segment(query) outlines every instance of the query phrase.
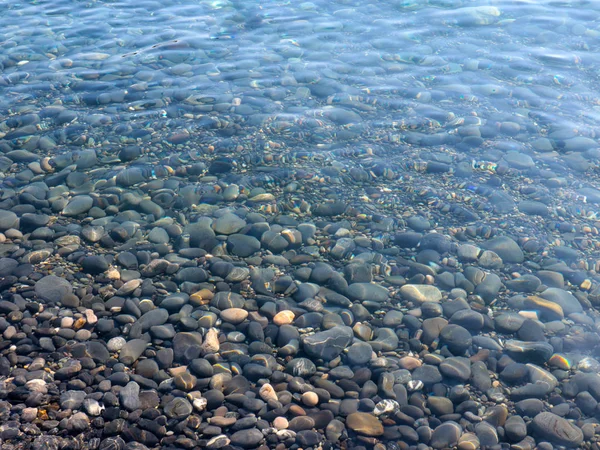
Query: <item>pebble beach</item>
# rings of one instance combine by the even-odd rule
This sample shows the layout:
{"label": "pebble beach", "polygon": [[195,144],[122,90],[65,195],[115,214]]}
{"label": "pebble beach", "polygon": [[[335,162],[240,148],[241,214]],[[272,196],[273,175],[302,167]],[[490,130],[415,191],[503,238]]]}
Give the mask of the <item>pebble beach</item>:
{"label": "pebble beach", "polygon": [[600,434],[600,98],[598,94],[600,9],[594,2],[448,1],[335,2],[208,1],[58,1],[0,4],[0,449],[5,450],[241,450],[599,449]]}

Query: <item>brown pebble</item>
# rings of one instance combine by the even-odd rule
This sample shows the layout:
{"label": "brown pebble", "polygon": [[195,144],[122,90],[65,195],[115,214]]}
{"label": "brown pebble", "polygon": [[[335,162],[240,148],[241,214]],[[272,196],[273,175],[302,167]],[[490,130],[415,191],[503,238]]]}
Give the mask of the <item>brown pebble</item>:
{"label": "brown pebble", "polygon": [[204,338],[204,342],[200,345],[204,355],[211,353],[217,353],[220,348],[220,344],[218,336],[218,329],[214,328],[209,329]]}
{"label": "brown pebble", "polygon": [[301,407],[298,405],[292,405],[289,407],[289,411],[292,415],[297,416],[305,416],[306,414],[305,410]]}
{"label": "brown pebble", "polygon": [[173,381],[176,387],[179,389],[186,391],[192,390],[196,386],[197,378],[189,372],[183,372],[174,377]]}
{"label": "brown pebble", "polygon": [[178,367],[174,367],[167,369],[167,371],[172,377],[176,377],[178,375],[187,371],[187,366],[180,366]]}
{"label": "brown pebble", "polygon": [[247,318],[248,314],[246,310],[239,308],[228,308],[228,309],[221,311],[220,315],[221,319],[229,323],[235,324],[239,324],[243,322]]}
{"label": "brown pebble", "polygon": [[279,430],[283,429],[287,429],[289,424],[288,420],[284,417],[279,416],[281,417],[276,417],[273,422],[273,426]]}
{"label": "brown pebble", "polygon": [[486,361],[489,357],[490,351],[487,349],[481,349],[474,355],[473,355],[469,358],[471,362],[482,361]]}
{"label": "brown pebble", "polygon": [[178,133],[174,133],[167,137],[167,141],[170,143],[175,144],[180,144],[186,142],[190,137],[190,133],[186,131]]}
{"label": "brown pebble", "polygon": [[236,418],[234,417],[214,416],[208,420],[211,425],[222,427],[227,427],[232,425],[236,422]]}
{"label": "brown pebble", "polygon": [[383,434],[384,430],[383,426],[377,417],[371,414],[359,412],[349,414],[346,420],[346,426],[357,433],[373,437],[380,436]]}
{"label": "brown pebble", "polygon": [[315,406],[319,403],[319,399],[318,395],[314,392],[305,392],[302,396],[301,398],[303,403],[308,406],[311,407]]}
{"label": "brown pebble", "polygon": [[92,325],[97,323],[98,321],[98,319],[94,312],[90,309],[86,309],[85,312],[86,319],[88,324]]}
{"label": "brown pebble", "polygon": [[38,414],[38,409],[33,407],[27,407],[29,408],[24,408],[21,413],[21,418],[23,422],[31,422],[37,418]]}
{"label": "brown pebble", "polygon": [[276,401],[278,400],[277,395],[272,385],[268,383],[266,383],[260,388],[259,393],[260,397],[266,402],[271,401]]}
{"label": "brown pebble", "polygon": [[421,366],[422,364],[421,360],[417,358],[409,356],[408,356],[401,358],[398,362],[399,368],[405,369],[411,371]]}
{"label": "brown pebble", "polygon": [[310,430],[315,427],[315,420],[308,416],[298,416],[300,417],[295,417],[290,420],[289,425],[289,429],[297,432],[304,430]]}
{"label": "brown pebble", "polygon": [[213,415],[216,416],[224,416],[230,411],[224,406],[220,406],[213,411]]}
{"label": "brown pebble", "polygon": [[278,326],[287,325],[292,323],[295,317],[295,315],[292,311],[288,310],[284,310],[274,315],[273,320],[274,324]]}
{"label": "brown pebble", "polygon": [[206,289],[202,289],[190,295],[190,303],[196,306],[203,306],[209,304],[214,295],[210,290]]}
{"label": "brown pebble", "polygon": [[82,328],[86,323],[86,319],[82,317],[80,317],[75,321],[73,325],[73,329],[78,330]]}

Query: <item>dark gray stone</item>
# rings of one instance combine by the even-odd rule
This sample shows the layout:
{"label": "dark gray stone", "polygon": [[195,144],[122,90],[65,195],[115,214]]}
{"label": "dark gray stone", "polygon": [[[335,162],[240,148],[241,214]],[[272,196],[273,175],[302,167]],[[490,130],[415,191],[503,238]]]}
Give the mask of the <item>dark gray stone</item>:
{"label": "dark gray stone", "polygon": [[140,386],[135,381],[130,381],[126,386],[121,389],[119,393],[120,401],[121,406],[129,411],[133,411],[140,408],[141,404],[139,397],[140,390]]}
{"label": "dark gray stone", "polygon": [[353,332],[351,328],[344,326],[340,326],[335,328],[313,334],[302,339],[303,350],[310,356],[314,358],[319,358],[325,361],[330,361],[340,355],[345,348],[352,342],[353,336]]}
{"label": "dark gray stone", "polygon": [[535,416],[532,424],[532,428],[535,435],[554,444],[561,445],[570,448],[579,447],[583,441],[583,433],[581,429],[569,421],[550,412],[542,412]]}
{"label": "dark gray stone", "polygon": [[508,236],[498,236],[485,243],[484,247],[489,250],[493,251],[501,257],[504,262],[511,263],[520,263],[524,261],[524,253],[516,242]]}
{"label": "dark gray stone", "polygon": [[49,275],[36,282],[35,287],[35,291],[38,298],[45,301],[58,304],[65,295],[72,293],[72,286],[66,279],[52,275]]}

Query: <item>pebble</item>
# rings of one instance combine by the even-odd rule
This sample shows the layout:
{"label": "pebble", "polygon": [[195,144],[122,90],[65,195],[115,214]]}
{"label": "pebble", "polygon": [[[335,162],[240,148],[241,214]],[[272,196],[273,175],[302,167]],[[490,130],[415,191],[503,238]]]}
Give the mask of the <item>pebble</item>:
{"label": "pebble", "polygon": [[86,195],[80,195],[72,198],[63,210],[62,214],[66,216],[76,216],[88,212],[92,208],[93,204],[93,200],[90,196]]}
{"label": "pebble", "polygon": [[119,395],[120,401],[121,406],[129,411],[133,411],[141,407],[141,403],[139,397],[140,391],[140,387],[135,381],[131,381],[124,387],[119,391]]}
{"label": "pebble", "polygon": [[249,428],[251,429],[241,430],[236,432],[231,435],[230,439],[232,444],[244,448],[253,448],[257,447],[261,443],[264,438],[263,434],[255,428]]}
{"label": "pebble", "polygon": [[322,359],[325,361],[330,361],[340,355],[345,348],[350,344],[353,338],[353,332],[351,328],[344,326],[340,326],[333,329],[322,331],[306,337],[302,341],[302,345],[305,352],[312,357]]}
{"label": "pebble", "polygon": [[453,324],[448,324],[440,330],[440,339],[447,345],[449,350],[454,354],[459,355],[465,353],[468,348],[472,345],[472,337],[468,330],[459,325]]}
{"label": "pebble", "polygon": [[410,285],[408,284],[401,287],[399,291],[402,296],[407,300],[413,302],[417,304],[421,304],[427,302],[433,302],[437,303],[441,301],[442,295],[440,291],[437,287],[428,285]]}
{"label": "pebble", "polygon": [[380,285],[369,283],[353,283],[347,287],[347,294],[352,300],[367,301],[371,301],[379,303],[386,302],[389,297],[389,293],[387,289]]}
{"label": "pebble", "polygon": [[550,412],[541,412],[534,417],[532,424],[534,433],[546,440],[554,444],[569,447],[578,447],[583,441],[583,433],[580,428],[565,419]]}
{"label": "pebble", "polygon": [[119,357],[119,361],[123,363],[128,365],[132,365],[140,357],[147,347],[148,343],[142,339],[133,339],[128,341],[121,347]]}
{"label": "pebble", "polygon": [[319,400],[318,395],[313,392],[305,392],[302,396],[302,402],[307,406],[311,407],[316,406],[319,402]]}
{"label": "pebble", "polygon": [[289,424],[288,420],[284,417],[276,417],[273,422],[273,426],[278,429],[280,430],[287,429],[289,425]]}
{"label": "pebble", "polygon": [[288,310],[284,310],[276,314],[273,318],[273,322],[274,324],[279,326],[292,324],[296,315],[293,312]]}
{"label": "pebble", "polygon": [[17,225],[18,219],[17,215],[14,212],[5,210],[0,210],[0,230],[5,231],[15,227]]}
{"label": "pebble", "polygon": [[485,248],[494,252],[506,263],[520,263],[524,261],[524,254],[522,250],[514,240],[507,236],[500,236],[490,240],[486,243]]}
{"label": "pebble", "polygon": [[348,348],[346,353],[349,363],[352,365],[362,366],[370,361],[372,357],[373,349],[368,343],[359,341],[354,343]]}
{"label": "pebble", "polygon": [[453,421],[448,421],[436,427],[433,431],[430,442],[431,447],[435,449],[442,449],[456,446],[462,434],[462,427],[457,423]]}
{"label": "pebble", "polygon": [[384,431],[382,423],[374,416],[368,413],[356,412],[349,415],[346,419],[346,426],[353,431],[362,435],[375,437],[383,435]]}
{"label": "pebble", "polygon": [[63,278],[54,275],[50,275],[41,279],[35,283],[35,291],[38,298],[44,301],[52,303],[57,303],[61,301],[64,296],[71,293],[73,288],[69,282]]}
{"label": "pebble", "polygon": [[229,235],[237,233],[241,230],[246,226],[246,222],[242,219],[236,215],[231,213],[227,213],[217,219],[214,223],[214,229],[216,233],[220,234]]}
{"label": "pebble", "polygon": [[235,325],[242,323],[248,317],[248,313],[246,310],[239,308],[228,308],[228,309],[221,311],[220,315],[221,319],[227,322],[231,323]]}
{"label": "pebble", "polygon": [[541,297],[547,300],[555,303],[561,307],[565,315],[567,316],[573,313],[580,313],[584,311],[580,303],[574,295],[567,291],[562,289],[554,288],[549,288],[540,294]]}

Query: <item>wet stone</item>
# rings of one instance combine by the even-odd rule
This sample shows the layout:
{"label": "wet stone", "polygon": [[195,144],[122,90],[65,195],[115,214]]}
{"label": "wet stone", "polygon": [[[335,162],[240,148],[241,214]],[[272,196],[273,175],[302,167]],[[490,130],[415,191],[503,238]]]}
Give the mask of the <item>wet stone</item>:
{"label": "wet stone", "polygon": [[228,308],[228,309],[221,311],[220,315],[221,319],[227,322],[234,324],[239,324],[243,322],[248,316],[248,312],[246,310],[239,308]]}
{"label": "wet stone", "polygon": [[373,349],[368,343],[362,342],[356,342],[350,346],[346,354],[349,364],[354,365],[363,365],[370,361],[372,356]]}
{"label": "wet stone", "polygon": [[505,281],[506,287],[516,292],[520,292],[533,293],[540,287],[542,283],[538,277],[531,275],[527,274],[510,281]]}
{"label": "wet stone", "polygon": [[216,233],[220,234],[229,235],[237,233],[241,230],[246,226],[246,222],[238,216],[232,213],[228,213],[215,220],[213,227]]}
{"label": "wet stone", "polygon": [[440,364],[439,369],[442,374],[446,376],[460,381],[465,382],[471,377],[471,364],[468,358],[460,357],[451,357],[447,358]]}
{"label": "wet stone", "polygon": [[5,210],[0,210],[0,231],[5,231],[16,226],[18,221],[18,217],[14,212]]}
{"label": "wet stone", "polygon": [[[596,166],[600,160],[594,82],[593,52],[580,52],[596,38],[597,1],[566,10],[560,2],[532,2],[516,16],[514,2],[496,6],[434,1],[419,9],[415,2],[380,2],[343,8],[327,3],[254,4],[239,2],[190,2],[177,18],[182,30],[199,24],[208,34],[183,39],[167,26],[176,10],[146,1],[143,14],[115,3],[110,11],[74,3],[39,20],[40,9],[10,1],[11,14],[2,14],[0,154],[0,437],[3,447],[42,450],[142,450],[154,448],[366,449],[594,448],[600,391],[597,320],[600,291],[595,248],[600,190]],[[524,50],[523,41],[540,44]]]}
{"label": "wet stone", "polygon": [[458,444],[458,450],[476,450],[480,448],[480,443],[478,438],[476,434],[472,433],[464,433],[460,438]]}
{"label": "wet stone", "polygon": [[567,316],[570,314],[583,312],[583,308],[575,296],[571,293],[565,290],[556,288],[549,288],[540,294],[540,297],[557,304],[561,307],[565,315]]}
{"label": "wet stone", "polygon": [[552,443],[565,446],[570,448],[579,446],[583,441],[583,432],[577,426],[565,419],[549,412],[543,412],[536,415],[533,420],[533,430],[539,437]]}
{"label": "wet stone", "polygon": [[302,341],[302,346],[305,352],[310,356],[314,358],[318,358],[329,361],[340,355],[351,342],[353,338],[353,333],[351,328],[343,326],[328,330],[316,333],[306,337]]}
{"label": "wet stone", "polygon": [[315,427],[315,421],[311,417],[305,416],[298,416],[300,417],[295,417],[290,420],[288,427],[289,429],[297,432],[303,430],[309,430]]}
{"label": "wet stone", "polygon": [[486,249],[494,251],[504,262],[511,263],[520,263],[524,261],[524,256],[523,252],[517,243],[512,239],[506,236],[500,236],[492,239],[485,244]]}
{"label": "wet stone", "polygon": [[529,375],[529,371],[525,364],[517,363],[514,362],[507,365],[502,371],[499,375],[501,380],[507,383],[518,383],[522,381],[525,377]]}
{"label": "wet stone", "polygon": [[244,304],[244,298],[239,294],[234,293],[230,292],[219,292],[215,294],[210,302],[210,305],[220,310],[224,310],[230,308],[243,308]]}
{"label": "wet stone", "polygon": [[521,362],[532,362],[536,364],[543,364],[549,360],[553,353],[553,348],[550,344],[543,342],[527,342],[515,340],[510,340],[505,342],[505,348],[508,354],[514,359]]}
{"label": "wet stone", "polygon": [[83,259],[82,264],[83,271],[90,274],[99,274],[105,272],[109,267],[108,263],[104,257],[99,255],[91,255],[93,256],[88,256]]}
{"label": "wet stone", "polygon": [[169,237],[165,229],[158,227],[156,227],[152,229],[148,235],[148,240],[153,243],[158,244],[165,244],[169,242]]}
{"label": "wet stone", "polygon": [[525,416],[533,417],[540,413],[544,408],[544,404],[541,400],[533,398],[521,400],[515,403],[515,409],[518,414],[523,417]]}
{"label": "wet stone", "polygon": [[62,409],[71,409],[73,410],[80,409],[86,396],[86,393],[82,391],[69,390],[62,393],[60,397],[60,405]]}
{"label": "wet stone", "polygon": [[527,436],[527,429],[526,425],[524,421],[520,416],[516,415],[511,415],[507,420],[504,426],[505,432],[507,437],[510,442],[519,442]]}
{"label": "wet stone", "polygon": [[252,236],[240,234],[233,234],[228,237],[227,242],[228,249],[233,255],[244,258],[252,255],[260,250],[260,243],[257,239]]}
{"label": "wet stone", "polygon": [[472,337],[468,330],[459,325],[449,324],[440,331],[440,338],[448,347],[453,354],[462,354],[472,346]]}
{"label": "wet stone", "polygon": [[496,326],[499,331],[506,333],[514,333],[519,330],[526,319],[522,316],[518,314],[514,313],[501,313],[495,317],[494,321]]}
{"label": "wet stone", "polygon": [[417,304],[421,304],[425,302],[433,302],[438,303],[442,299],[442,295],[440,291],[437,287],[429,285],[411,285],[407,284],[407,285],[400,287],[400,293],[404,299],[411,301]]}
{"label": "wet stone", "polygon": [[419,367],[418,367],[412,372],[412,376],[413,380],[418,380],[422,382],[427,386],[430,386],[434,384],[442,381],[442,376],[438,368],[436,366],[425,364]]}
{"label": "wet stone", "polygon": [[137,322],[137,323],[141,328],[143,332],[155,326],[161,325],[167,322],[169,315],[165,309],[161,308],[156,308],[158,309],[151,310],[143,314]]}
{"label": "wet stone", "polygon": [[200,355],[202,341],[202,337],[199,333],[185,332],[181,332],[176,334],[173,340],[173,348],[175,360],[185,364],[199,357]]}
{"label": "wet stone", "polygon": [[429,396],[427,400],[427,404],[432,413],[438,417],[444,415],[453,413],[454,410],[454,406],[451,400],[445,397],[433,396]]}
{"label": "wet stone", "polygon": [[294,376],[307,377],[313,375],[316,371],[316,366],[310,359],[304,358],[295,358],[286,364],[286,372]]}
{"label": "wet stone", "polygon": [[518,203],[518,207],[519,211],[525,214],[530,215],[536,215],[545,217],[549,214],[548,207],[544,204],[540,202],[532,201],[523,201]]}
{"label": "wet stone", "polygon": [[146,359],[138,362],[135,368],[136,373],[146,378],[151,379],[158,373],[159,369],[157,362],[151,359]]}
{"label": "wet stone", "polygon": [[190,237],[189,242],[191,247],[203,249],[207,251],[211,251],[216,246],[218,241],[216,240],[215,233],[209,226],[199,223],[189,225],[188,230]]}
{"label": "wet stone", "polygon": [[499,440],[498,434],[495,428],[489,423],[484,421],[479,423],[475,426],[475,432],[479,440],[481,445],[487,447],[492,447],[498,444]]}
{"label": "wet stone", "polygon": [[72,292],[72,287],[70,283],[63,278],[52,275],[49,275],[36,282],[35,286],[35,290],[37,297],[47,302],[56,303],[60,302],[63,297]]}
{"label": "wet stone", "polygon": [[195,376],[188,372],[184,372],[179,374],[174,377],[173,382],[176,387],[181,390],[186,391],[190,391],[196,386],[197,380]]}
{"label": "wet stone", "polygon": [[476,311],[470,310],[461,310],[454,313],[451,317],[449,322],[452,324],[458,325],[468,330],[478,331],[482,329],[484,325],[484,319],[482,314]]}
{"label": "wet stone", "polygon": [[489,250],[484,250],[481,254],[478,261],[480,266],[487,269],[500,269],[503,265],[503,261],[498,254],[494,252]]}
{"label": "wet stone", "polygon": [[93,204],[93,199],[89,196],[85,195],[81,195],[72,198],[64,209],[63,208],[62,214],[66,216],[76,216],[88,212],[92,208]]}
{"label": "wet stone", "polygon": [[369,341],[369,345],[373,348],[374,351],[395,351],[398,347],[399,343],[399,339],[394,330],[387,328],[379,328],[374,334],[374,340]]}
{"label": "wet stone", "polygon": [[136,382],[132,381],[125,386],[121,389],[119,393],[120,401],[121,406],[129,411],[133,411],[140,408],[141,404],[139,399],[140,387]]}
{"label": "wet stone", "polygon": [[187,417],[191,414],[193,409],[191,404],[186,398],[177,397],[167,403],[164,407],[164,412],[167,417],[174,419],[183,419]]}
{"label": "wet stone", "polygon": [[249,428],[251,429],[241,430],[236,432],[231,435],[230,439],[232,444],[244,448],[256,448],[261,442],[264,438],[263,434],[255,428]]}
{"label": "wet stone", "polygon": [[8,276],[12,274],[19,264],[16,260],[9,258],[0,258],[0,276],[4,276],[2,277]]}
{"label": "wet stone", "polygon": [[354,283],[348,286],[347,293],[348,297],[354,300],[365,301],[371,301],[381,303],[386,302],[389,297],[389,293],[387,289],[379,285],[370,283]]}
{"label": "wet stone", "polygon": [[346,426],[357,433],[362,435],[375,437],[383,435],[384,431],[383,426],[377,417],[367,413],[357,412],[349,415],[346,419]]}
{"label": "wet stone", "polygon": [[451,448],[457,444],[462,432],[462,427],[457,423],[452,421],[448,421],[435,428],[431,437],[430,445],[435,449]]}

